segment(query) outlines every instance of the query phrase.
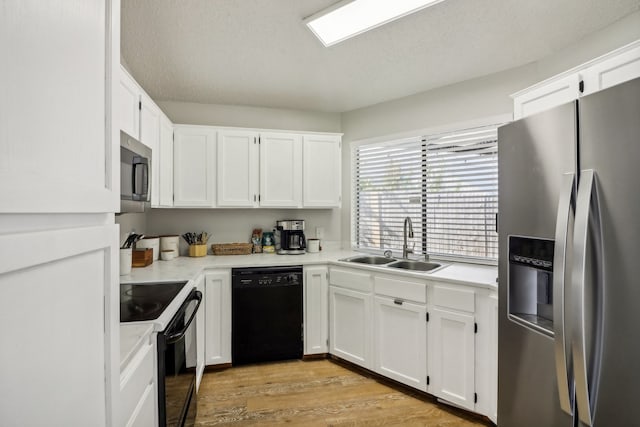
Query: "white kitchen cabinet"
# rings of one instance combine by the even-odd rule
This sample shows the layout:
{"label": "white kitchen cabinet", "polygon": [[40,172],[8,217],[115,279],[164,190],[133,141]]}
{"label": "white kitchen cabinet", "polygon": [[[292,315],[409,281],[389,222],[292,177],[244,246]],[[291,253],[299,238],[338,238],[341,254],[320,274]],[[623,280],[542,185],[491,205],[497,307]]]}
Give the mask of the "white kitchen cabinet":
{"label": "white kitchen cabinet", "polygon": [[493,422],[497,424],[498,370],[498,323],[499,319],[498,304],[498,296],[497,292],[492,292],[488,299],[488,310],[490,314],[490,321],[489,325],[490,329],[489,350],[487,359],[488,377],[488,396],[487,415]]}
{"label": "white kitchen cabinet", "polygon": [[328,353],[328,337],[329,313],[328,302],[329,298],[328,283],[328,270],[327,266],[304,266],[304,354],[307,355]]}
{"label": "white kitchen cabinet", "polygon": [[342,167],[341,156],[341,137],[337,135],[303,135],[303,207],[308,208],[328,208],[341,206],[341,171]]}
{"label": "white kitchen cabinet", "polygon": [[144,338],[144,342],[123,368],[120,377],[120,421],[117,425],[126,426],[152,426],[157,424],[156,415],[158,411],[156,402],[157,398],[156,367],[155,361],[156,357],[156,335],[151,333]]}
{"label": "white kitchen cabinet", "polygon": [[218,132],[217,153],[217,206],[222,207],[253,207],[258,205],[258,182],[259,178],[258,145],[258,133],[247,130],[221,130]]}
{"label": "white kitchen cabinet", "polygon": [[402,298],[393,298],[376,295],[374,301],[374,313],[375,323],[374,338],[375,372],[420,390],[426,391],[427,363],[427,336],[426,305],[408,302]]}
{"label": "white kitchen cabinet", "polygon": [[220,271],[210,272],[205,274],[205,358],[205,364],[210,365],[231,363],[231,270],[218,270]]}
{"label": "white kitchen cabinet", "polygon": [[584,96],[630,80],[640,77],[640,40],[630,45],[608,55],[584,70]]}
{"label": "white kitchen cabinet", "polygon": [[161,114],[160,121],[160,137],[159,141],[160,145],[159,150],[154,154],[154,158],[159,155],[159,168],[158,172],[159,180],[159,207],[173,207],[174,187],[173,188],[174,171],[174,153],[173,126],[172,122],[163,114]]}
{"label": "white kitchen cabinet", "polygon": [[330,300],[330,318],[329,322],[330,332],[330,353],[358,365],[369,369],[373,367],[371,356],[371,327],[373,318],[371,307],[371,294],[361,292],[334,286],[330,286],[329,290]]}
{"label": "white kitchen cabinet", "polygon": [[152,149],[151,180],[151,207],[158,207],[160,204],[160,122],[162,112],[151,99],[143,92],[140,97],[140,141]]}
{"label": "white kitchen cabinet", "polygon": [[140,130],[140,105],[141,101],[140,96],[141,92],[139,86],[126,70],[121,65],[119,70],[118,103],[118,114],[120,129],[129,135],[137,139],[139,138]]}
{"label": "white kitchen cabinet", "polygon": [[540,112],[621,83],[640,77],[640,41],[636,41],[592,60],[512,95],[514,102],[514,116],[515,120]]}
{"label": "white kitchen cabinet", "polygon": [[580,86],[581,76],[578,72],[547,82],[535,87],[514,95],[514,120],[516,120],[554,107],[574,100],[578,98],[580,94]]}
{"label": "white kitchen cabinet", "polygon": [[286,133],[261,133],[259,137],[260,179],[259,205],[263,207],[284,208],[297,208],[302,206],[302,154],[303,150],[302,143],[302,136],[298,134]]}
{"label": "white kitchen cabinet", "polygon": [[203,126],[196,126],[178,125],[174,129],[174,207],[215,207],[215,170],[216,160],[216,131],[209,127]]}
{"label": "white kitchen cabinet", "polygon": [[199,390],[200,383],[203,375],[206,362],[206,356],[205,352],[206,342],[206,284],[205,275],[201,274],[195,281],[195,288],[202,293],[203,299],[196,315],[196,342],[197,346],[196,363],[196,391]]}
{"label": "white kitchen cabinet", "polygon": [[428,372],[430,381],[429,392],[445,400],[467,409],[475,410],[475,360],[476,356],[475,335],[475,294],[473,290],[456,286],[434,284],[432,296],[433,306],[429,308]]}
{"label": "white kitchen cabinet", "polygon": [[118,71],[113,61],[119,57],[119,2],[88,2],[81,0],[70,0],[66,2],[48,2],[32,4],[17,1],[3,2],[0,17],[0,49],[3,53],[2,76],[2,94],[0,98],[0,213],[88,213],[115,212],[119,206],[119,127],[112,114],[112,104],[117,104]]}
{"label": "white kitchen cabinet", "polygon": [[119,319],[118,226],[106,225],[24,233],[4,233],[0,235],[0,247],[4,248],[0,265],[0,322],[4,325],[2,350],[0,354],[0,411],[3,426],[21,426],[59,425],[64,426],[86,425],[103,426],[118,423],[111,419],[113,407],[112,399],[117,399],[119,390]]}

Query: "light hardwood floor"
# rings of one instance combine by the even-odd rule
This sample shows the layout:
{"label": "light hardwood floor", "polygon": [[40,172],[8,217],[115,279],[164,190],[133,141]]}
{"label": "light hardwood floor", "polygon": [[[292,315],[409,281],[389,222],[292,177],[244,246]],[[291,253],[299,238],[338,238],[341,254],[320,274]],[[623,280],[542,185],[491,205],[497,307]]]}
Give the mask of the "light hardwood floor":
{"label": "light hardwood floor", "polygon": [[354,371],[331,360],[301,361],[297,360],[236,367],[228,370],[205,372],[198,395],[198,413],[196,426],[231,425],[239,426],[262,425],[318,426],[419,426],[452,427],[493,426],[490,422],[435,402],[433,398],[399,388]]}

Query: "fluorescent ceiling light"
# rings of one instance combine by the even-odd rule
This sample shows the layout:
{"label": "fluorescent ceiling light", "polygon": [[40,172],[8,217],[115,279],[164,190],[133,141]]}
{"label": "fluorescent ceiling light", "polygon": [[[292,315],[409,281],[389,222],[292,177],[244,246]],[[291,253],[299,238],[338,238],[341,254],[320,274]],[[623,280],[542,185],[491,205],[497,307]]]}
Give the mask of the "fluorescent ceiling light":
{"label": "fluorescent ceiling light", "polygon": [[327,47],[420,10],[444,0],[343,0],[303,21],[322,43]]}

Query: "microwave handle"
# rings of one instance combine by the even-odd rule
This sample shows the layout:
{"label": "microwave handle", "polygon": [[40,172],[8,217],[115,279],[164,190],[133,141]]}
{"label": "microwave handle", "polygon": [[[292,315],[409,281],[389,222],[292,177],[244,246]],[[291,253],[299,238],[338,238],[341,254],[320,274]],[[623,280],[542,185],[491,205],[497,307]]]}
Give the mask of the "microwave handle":
{"label": "microwave handle", "polygon": [[[146,196],[148,189],[148,163],[144,162],[133,163],[132,184],[132,193],[135,198],[135,195]],[[138,190],[138,168],[141,168],[141,184],[142,184]]]}

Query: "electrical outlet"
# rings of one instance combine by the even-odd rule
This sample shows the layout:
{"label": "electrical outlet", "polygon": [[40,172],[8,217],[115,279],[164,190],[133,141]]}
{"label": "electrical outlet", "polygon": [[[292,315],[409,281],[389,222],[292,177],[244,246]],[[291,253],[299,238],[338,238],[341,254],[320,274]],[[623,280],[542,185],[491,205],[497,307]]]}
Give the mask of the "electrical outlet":
{"label": "electrical outlet", "polygon": [[321,239],[325,238],[324,237],[324,227],[316,227],[315,230],[316,234],[316,238]]}

